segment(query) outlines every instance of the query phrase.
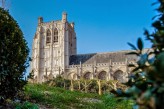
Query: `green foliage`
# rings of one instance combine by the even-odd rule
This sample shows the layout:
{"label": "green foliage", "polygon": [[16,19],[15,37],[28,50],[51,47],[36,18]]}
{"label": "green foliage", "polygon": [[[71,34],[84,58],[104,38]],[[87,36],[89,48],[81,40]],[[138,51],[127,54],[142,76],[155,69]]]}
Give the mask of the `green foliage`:
{"label": "green foliage", "polygon": [[[97,80],[90,80],[91,83],[90,83],[88,87],[88,91],[91,93],[98,93],[98,89],[99,89],[97,84]],[[103,86],[103,88],[104,88],[104,87]]]}
{"label": "green foliage", "polygon": [[128,100],[118,101],[120,99],[113,97],[115,96],[110,97],[108,94],[101,96],[97,94],[93,93],[81,93],[83,92],[64,90],[66,89],[55,87],[49,86],[46,84],[27,84],[25,88],[26,95],[29,101],[35,101],[35,103],[44,105],[51,108],[70,109],[126,109],[124,108],[130,109],[132,108],[133,102]]}
{"label": "green foliage", "polygon": [[137,65],[129,65],[134,67],[134,69],[127,84],[127,85],[131,86],[126,92],[126,94],[135,100],[140,109],[164,109],[164,62],[164,1],[162,0],[158,0],[159,8],[157,8],[159,15],[154,17],[155,20],[153,24],[152,25],[154,28],[155,29],[153,33],[150,34],[146,29],[145,31],[146,39],[152,42],[152,48],[146,51],[143,49],[143,43],[141,39],[139,38],[138,40],[137,47],[131,44],[129,44],[135,51],[128,54],[133,54],[138,56],[139,58],[138,62],[137,60]]}
{"label": "green foliage", "polygon": [[[81,102],[81,98],[90,97],[88,98],[94,97],[95,99],[100,97],[96,94],[89,94],[77,92],[75,91],[76,92],[71,92],[71,91],[60,88],[49,86],[48,86],[45,84],[40,85],[38,84],[28,84],[25,88],[26,95],[29,96],[29,100],[34,100],[38,103],[52,107],[62,108],[63,109],[73,107],[79,109],[81,109],[81,107],[88,107],[93,103],[89,103]],[[83,105],[78,105],[81,103]]]}
{"label": "green foliage", "polygon": [[107,95],[103,95],[103,98],[102,96],[104,104],[106,105],[106,109],[132,109],[132,107],[134,103],[132,100],[126,100],[128,99],[121,100],[119,100],[124,98],[117,98],[112,94],[105,94]]}
{"label": "green foliage", "polygon": [[34,73],[32,69],[32,73],[31,71],[27,77],[28,79],[32,79],[33,81],[34,77]]}
{"label": "green foliage", "polygon": [[71,84],[71,81],[67,79],[64,79],[62,76],[58,75],[59,76],[55,76],[57,77],[53,79],[46,82],[45,83],[45,84],[49,84],[50,86],[61,87],[61,88],[65,87],[65,89],[69,89]]}
{"label": "green foliage", "polygon": [[17,95],[22,89],[26,82],[23,78],[24,73],[28,65],[28,59],[27,59],[29,51],[27,44],[23,36],[23,34],[15,20],[12,18],[8,12],[1,8],[0,9],[0,105],[4,103],[6,99],[10,99],[12,100],[18,97]]}
{"label": "green foliage", "polygon": [[37,105],[29,102],[27,101],[23,103],[15,103],[15,107],[14,105],[15,109],[39,109]]}

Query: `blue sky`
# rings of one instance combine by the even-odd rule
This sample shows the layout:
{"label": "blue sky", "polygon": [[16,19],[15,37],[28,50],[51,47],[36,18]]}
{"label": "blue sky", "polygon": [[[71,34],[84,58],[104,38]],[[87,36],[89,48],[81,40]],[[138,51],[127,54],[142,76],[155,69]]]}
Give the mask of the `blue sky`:
{"label": "blue sky", "polygon": [[[11,0],[7,3],[10,14],[15,18],[20,26],[24,34],[24,36],[28,43],[30,50],[32,47],[32,40],[36,30],[37,24],[37,17],[42,16],[45,22],[53,20],[57,20],[61,19],[61,15],[63,11],[67,12],[68,16],[68,20],[71,22],[75,22],[75,28],[77,36],[77,49],[79,54],[85,53],[106,52],[112,51],[127,50],[131,48],[127,45],[127,41],[135,44],[138,37],[146,38],[143,34],[145,28],[151,31],[152,30],[151,26],[152,18],[155,14],[155,7],[151,6],[154,0],[15,0]],[[150,42],[149,44],[147,40],[145,43],[145,48],[150,47]]]}

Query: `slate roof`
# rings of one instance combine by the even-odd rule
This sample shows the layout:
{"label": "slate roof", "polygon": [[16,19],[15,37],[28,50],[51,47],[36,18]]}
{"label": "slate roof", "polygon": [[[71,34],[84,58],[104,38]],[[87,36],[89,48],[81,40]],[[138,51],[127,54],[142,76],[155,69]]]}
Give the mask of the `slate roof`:
{"label": "slate roof", "polygon": [[97,63],[109,63],[111,59],[112,62],[122,62],[126,61],[126,59],[129,61],[136,61],[137,57],[133,55],[127,55],[125,54],[131,51],[118,51],[120,52],[115,52],[99,53],[84,54],[74,55],[70,56],[70,60],[69,64],[72,65],[79,65],[81,61],[82,64],[92,64],[96,62]]}

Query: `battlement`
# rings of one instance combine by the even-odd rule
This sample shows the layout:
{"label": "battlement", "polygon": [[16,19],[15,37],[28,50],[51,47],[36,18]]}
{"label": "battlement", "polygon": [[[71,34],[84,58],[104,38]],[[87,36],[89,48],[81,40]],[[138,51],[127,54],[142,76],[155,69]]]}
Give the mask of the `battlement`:
{"label": "battlement", "polygon": [[118,62],[104,63],[99,63],[93,64],[95,63],[91,64],[87,64],[75,65],[70,65],[65,68],[79,68],[84,67],[82,68],[87,67],[108,67],[118,65],[122,65],[135,64],[135,62],[133,61],[127,61],[129,62],[126,61],[124,62]]}

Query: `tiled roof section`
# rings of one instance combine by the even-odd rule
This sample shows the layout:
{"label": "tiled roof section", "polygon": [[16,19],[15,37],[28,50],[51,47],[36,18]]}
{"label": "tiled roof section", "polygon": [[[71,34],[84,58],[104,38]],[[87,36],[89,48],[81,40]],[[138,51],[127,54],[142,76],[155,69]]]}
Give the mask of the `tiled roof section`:
{"label": "tiled roof section", "polygon": [[109,63],[111,59],[112,62],[122,62],[126,61],[126,59],[129,61],[136,61],[137,57],[133,55],[127,55],[125,54],[131,51],[120,51],[118,52],[114,52],[100,53],[86,54],[74,55],[70,56],[70,60],[69,64],[72,65],[79,65],[81,61],[82,64],[92,64],[96,62],[97,63]]}

